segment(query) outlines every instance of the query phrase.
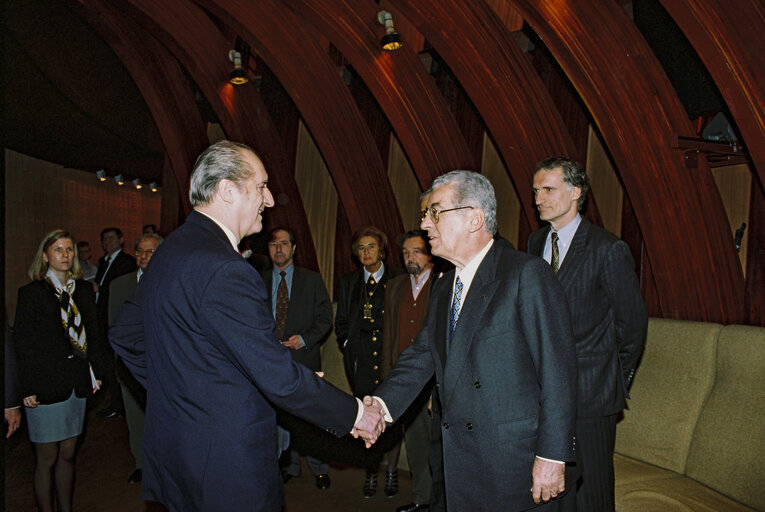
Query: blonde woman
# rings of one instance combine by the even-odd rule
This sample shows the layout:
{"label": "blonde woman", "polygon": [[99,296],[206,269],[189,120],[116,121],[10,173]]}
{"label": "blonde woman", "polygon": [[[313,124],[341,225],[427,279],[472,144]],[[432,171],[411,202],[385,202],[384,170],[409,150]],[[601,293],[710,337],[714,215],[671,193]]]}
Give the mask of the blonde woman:
{"label": "blonde woman", "polygon": [[56,230],[47,234],[40,244],[29,272],[32,282],[20,288],[17,303],[14,341],[24,406],[26,411],[28,432],[35,451],[34,487],[39,510],[45,512],[56,510],[62,512],[71,510],[74,475],[74,457],[78,438],[82,433],[86,407],[86,397],[98,389],[100,382],[96,380],[91,363],[95,366],[97,360],[90,349],[95,346],[99,333],[96,320],[93,287],[81,278],[82,274],[77,257],[75,240],[67,231]]}

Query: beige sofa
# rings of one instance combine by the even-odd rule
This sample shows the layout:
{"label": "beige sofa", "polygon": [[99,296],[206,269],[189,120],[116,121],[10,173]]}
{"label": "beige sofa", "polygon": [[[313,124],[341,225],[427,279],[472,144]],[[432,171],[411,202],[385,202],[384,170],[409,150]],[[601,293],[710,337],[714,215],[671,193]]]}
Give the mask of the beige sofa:
{"label": "beige sofa", "polygon": [[631,391],[631,399],[623,421],[617,426],[616,455],[616,506],[618,512],[742,511],[765,510],[765,328],[660,319],[650,319],[646,349]]}

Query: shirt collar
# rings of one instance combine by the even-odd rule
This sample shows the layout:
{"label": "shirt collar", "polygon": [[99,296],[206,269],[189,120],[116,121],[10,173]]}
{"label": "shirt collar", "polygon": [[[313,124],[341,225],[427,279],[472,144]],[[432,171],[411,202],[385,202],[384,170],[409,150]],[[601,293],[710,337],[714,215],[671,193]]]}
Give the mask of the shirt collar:
{"label": "shirt collar", "polygon": [[[293,263],[290,263],[284,270],[286,276],[290,277],[293,275],[294,271],[294,267]],[[274,266],[273,267],[273,273],[274,277],[280,276],[281,271],[278,267]]]}
{"label": "shirt collar", "polygon": [[494,239],[492,238],[481,251],[468,262],[464,268],[455,272],[455,283],[458,276],[463,284],[463,289],[469,288],[480,264],[494,243]]}
{"label": "shirt collar", "polygon": [[381,262],[381,265],[379,269],[374,274],[370,274],[366,269],[365,266],[363,271],[364,273],[364,282],[368,281],[370,275],[373,275],[375,282],[379,282],[382,278],[385,270],[385,266],[383,262]]}
{"label": "shirt collar", "polygon": [[581,223],[582,218],[580,214],[578,214],[567,224],[559,230],[556,231],[551,228],[548,238],[549,238],[554,230],[557,233],[559,238],[558,243],[561,249],[569,247],[578,228]]}

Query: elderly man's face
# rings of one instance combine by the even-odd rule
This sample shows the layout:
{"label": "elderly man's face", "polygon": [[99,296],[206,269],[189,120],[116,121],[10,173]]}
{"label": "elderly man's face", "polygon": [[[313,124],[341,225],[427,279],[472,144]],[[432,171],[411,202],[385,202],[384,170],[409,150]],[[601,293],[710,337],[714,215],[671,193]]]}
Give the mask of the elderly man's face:
{"label": "elderly man's face", "polygon": [[140,269],[145,270],[148,264],[159,244],[159,240],[152,238],[141,239],[136,250],[135,255],[137,264]]}
{"label": "elderly man's face", "polygon": [[420,236],[414,236],[404,241],[402,251],[404,262],[408,273],[417,276],[432,266],[432,256],[428,254],[425,242]]}
{"label": "elderly man's face", "polygon": [[[444,258],[453,263],[459,260],[459,245],[462,238],[467,236],[469,231],[468,214],[472,210],[467,209],[454,210],[438,215],[438,222],[430,215],[425,216],[421,223],[421,229],[426,230],[430,239],[432,255]],[[427,209],[433,208],[439,212],[444,210],[470,205],[461,205],[454,202],[455,190],[453,184],[445,184],[434,190],[427,198]]]}
{"label": "elderly man's face", "polygon": [[242,237],[261,231],[263,227],[262,220],[262,214],[265,208],[274,206],[274,199],[268,187],[268,176],[262,163],[252,152],[247,152],[245,156],[253,172],[251,177],[240,185],[235,193],[234,207],[236,211],[237,222],[239,231],[238,235]]}

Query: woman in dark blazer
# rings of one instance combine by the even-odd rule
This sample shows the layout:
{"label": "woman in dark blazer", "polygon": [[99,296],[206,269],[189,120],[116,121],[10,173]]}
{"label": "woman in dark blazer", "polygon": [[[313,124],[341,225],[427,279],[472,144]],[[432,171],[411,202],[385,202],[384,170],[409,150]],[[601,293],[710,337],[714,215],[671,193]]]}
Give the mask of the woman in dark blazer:
{"label": "woman in dark blazer", "polygon": [[[360,398],[372,394],[381,380],[384,301],[386,284],[389,279],[402,273],[401,269],[388,267],[383,264],[387,242],[387,236],[376,227],[369,226],[360,230],[354,234],[352,245],[353,254],[363,267],[345,276],[341,279],[335,323],[336,336],[343,354],[346,371],[353,394]],[[397,441],[387,432],[367,454],[372,459],[368,466],[363,492],[365,497],[371,497],[376,493],[377,469],[384,450],[392,447]],[[396,453],[395,459],[389,455],[385,494],[392,498],[398,491],[398,482],[396,464],[398,457]]]}
{"label": "woman in dark blazer", "polygon": [[90,348],[97,345],[99,334],[96,320],[93,287],[82,279],[73,236],[62,230],[55,230],[46,235],[39,247],[28,273],[33,282],[20,288],[17,303],[14,340],[21,391],[26,412],[29,437],[35,449],[35,493],[39,510],[52,512],[54,508],[54,492],[58,511],[71,511],[74,477],[74,457],[78,438],[82,432],[85,417],[86,397],[95,392],[100,384],[96,379],[90,362],[95,359]]}

